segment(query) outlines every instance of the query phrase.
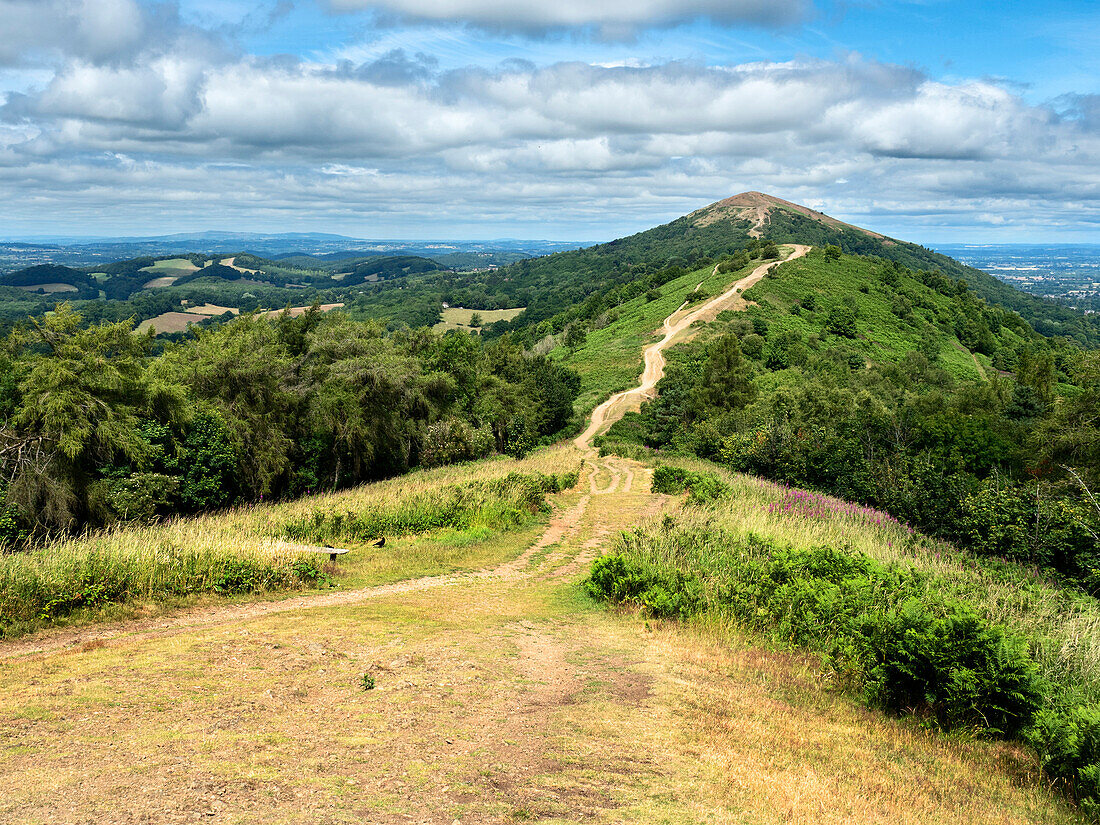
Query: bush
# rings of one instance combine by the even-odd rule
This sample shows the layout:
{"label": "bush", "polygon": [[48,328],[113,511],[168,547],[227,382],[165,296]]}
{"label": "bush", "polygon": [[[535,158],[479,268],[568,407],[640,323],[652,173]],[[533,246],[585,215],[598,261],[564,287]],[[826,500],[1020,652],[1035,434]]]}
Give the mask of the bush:
{"label": "bush", "polygon": [[1024,643],[1006,637],[1000,629],[988,625],[968,607],[957,602],[940,605],[912,597],[897,608],[886,613],[866,615],[861,622],[859,644],[864,647],[865,697],[869,704],[897,713],[908,712],[929,713],[944,729],[971,728],[1005,736],[1016,736],[1031,720],[1040,705],[1041,693],[1035,664],[1029,658]]}
{"label": "bush", "polygon": [[593,564],[592,571],[586,582],[586,589],[591,595],[621,604],[634,603],[644,607],[650,615],[659,618],[678,618],[685,619],[698,612],[703,604],[702,585],[697,578],[685,575],[677,571],[663,571],[654,567],[643,567],[621,555],[599,557]]}
{"label": "bush", "polygon": [[717,500],[729,494],[730,487],[714,473],[698,473],[674,467],[660,465],[655,468],[651,488],[651,492],[674,495],[689,492],[689,502],[696,504]]}
{"label": "bush", "polygon": [[826,330],[836,335],[849,338],[855,338],[858,334],[856,323],[856,312],[849,306],[836,306],[830,312],[826,321]]}

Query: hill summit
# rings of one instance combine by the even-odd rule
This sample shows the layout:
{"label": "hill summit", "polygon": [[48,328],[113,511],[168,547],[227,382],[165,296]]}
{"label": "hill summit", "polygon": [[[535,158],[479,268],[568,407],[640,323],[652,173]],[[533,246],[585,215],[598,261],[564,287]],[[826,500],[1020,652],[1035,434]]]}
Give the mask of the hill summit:
{"label": "hill summit", "polygon": [[704,227],[725,220],[752,221],[753,225],[747,232],[752,237],[761,238],[772,214],[777,210],[798,214],[834,229],[854,229],[870,237],[885,241],[888,245],[894,243],[881,234],[845,223],[814,209],[757,191],[748,191],[717,202],[691,213],[687,216],[693,226]]}

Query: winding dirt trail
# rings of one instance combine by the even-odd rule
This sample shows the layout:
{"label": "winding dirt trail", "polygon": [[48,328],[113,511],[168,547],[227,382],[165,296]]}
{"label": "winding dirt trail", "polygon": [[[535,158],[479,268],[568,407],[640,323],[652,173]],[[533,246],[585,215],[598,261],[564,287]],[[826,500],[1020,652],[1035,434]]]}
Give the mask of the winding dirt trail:
{"label": "winding dirt trail", "polygon": [[580,449],[587,449],[596,435],[621,417],[626,410],[654,397],[656,384],[663,377],[666,360],[663,353],[680,333],[687,329],[695,322],[713,320],[718,313],[739,301],[741,294],[762,279],[773,266],[802,257],[810,250],[811,246],[792,244],[792,251],[786,258],[761,264],[748,275],[733,284],[723,293],[690,312],[685,312],[686,302],[664,320],[662,327],[663,337],[644,349],[644,367],[638,386],[615,394],[594,409],[588,427],[573,443]]}
{"label": "winding dirt trail", "polygon": [[[759,281],[776,262],[766,262],[730,286],[725,292],[687,313],[687,301],[662,322],[663,338],[644,349],[645,367],[637,387],[613,395],[594,410],[588,427],[573,443],[584,454],[589,492],[555,515],[540,538],[514,560],[492,569],[422,578],[350,590],[297,596],[280,600],[190,610],[152,620],[142,619],[39,633],[20,641],[0,643],[0,661],[53,654],[124,639],[169,637],[195,629],[251,621],[262,617],[310,608],[336,608],[397,595],[416,593],[491,579],[505,580],[546,575],[533,561],[547,548],[564,542],[573,548],[572,554],[558,552],[553,558],[565,572],[574,573],[595,555],[600,539],[634,522],[640,512],[649,516],[667,505],[667,497],[655,496],[644,507],[626,500],[648,496],[650,470],[635,462],[613,456],[597,459],[591,448],[591,438],[620,418],[626,409],[654,396],[656,383],[663,377],[666,360],[663,351],[697,320],[711,320],[721,311],[740,299],[740,294]],[[585,518],[591,497],[617,494],[622,507],[605,509],[597,523]],[[792,252],[778,263],[802,257],[811,247],[794,244]],[[642,476],[642,483],[636,485],[636,476]]]}

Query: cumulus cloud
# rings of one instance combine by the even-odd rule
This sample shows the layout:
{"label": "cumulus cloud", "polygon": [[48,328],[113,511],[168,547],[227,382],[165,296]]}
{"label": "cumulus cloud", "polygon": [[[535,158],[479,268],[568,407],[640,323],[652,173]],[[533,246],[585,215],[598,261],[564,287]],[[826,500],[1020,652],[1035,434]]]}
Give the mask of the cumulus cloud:
{"label": "cumulus cloud", "polygon": [[3,22],[3,36],[0,40],[0,65],[16,65],[60,53],[95,61],[132,53],[140,48],[147,33],[149,21],[135,0],[0,0],[0,18]]}
{"label": "cumulus cloud", "polygon": [[610,39],[629,38],[640,29],[666,27],[701,19],[724,25],[756,25],[773,27],[793,25],[807,19],[812,8],[810,0],[600,0],[557,0],[553,2],[540,2],[508,0],[329,0],[328,5],[336,11],[374,11],[401,21],[468,24],[478,28],[494,31],[509,31],[533,34],[565,30],[593,30]]}
{"label": "cumulus cloud", "polygon": [[986,81],[939,83],[910,68],[859,59],[711,66],[687,62],[610,66],[567,61],[542,67],[515,61],[492,68],[442,69],[432,57],[395,51],[361,65],[246,56],[182,35],[171,43],[104,60],[83,52],[62,61],[48,81],[0,104],[0,194],[23,222],[69,221],[93,226],[108,220],[147,220],[151,201],[173,218],[171,228],[209,225],[212,217],[234,226],[272,229],[306,225],[368,235],[409,233],[435,220],[452,234],[514,233],[525,220],[543,234],[548,210],[558,223],[557,234],[593,238],[636,230],[745,189],[761,189],[856,219],[865,214],[909,214],[914,222],[932,222],[922,204],[935,203],[941,220],[996,213],[1008,220],[1046,220],[1036,203],[1076,202],[1075,212],[1086,225],[1100,223],[1100,138],[1095,97],[1081,97],[1052,108],[1029,105],[1013,91]]}

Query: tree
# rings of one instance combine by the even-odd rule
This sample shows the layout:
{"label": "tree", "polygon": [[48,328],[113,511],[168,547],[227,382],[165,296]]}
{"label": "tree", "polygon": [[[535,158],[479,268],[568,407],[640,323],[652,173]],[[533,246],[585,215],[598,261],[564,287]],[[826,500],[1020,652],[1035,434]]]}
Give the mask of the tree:
{"label": "tree", "polygon": [[752,380],[752,367],[743,357],[737,337],[732,334],[725,334],[711,345],[698,383],[692,390],[689,403],[693,419],[707,418],[716,411],[721,412],[743,409],[756,397],[756,388]]}
{"label": "tree", "polygon": [[[39,349],[26,355],[29,367],[18,387],[20,403],[10,420],[8,436],[33,447],[38,460],[4,468],[9,484],[6,498],[42,528],[68,527],[83,521],[87,515],[87,489],[94,481],[97,468],[120,463],[141,466],[148,456],[149,444],[141,435],[142,419],[152,416],[172,421],[180,416],[184,393],[179,383],[151,378],[145,371],[144,360],[151,338],[132,334],[130,321],[80,328],[81,318],[65,303],[41,322],[34,322],[33,340]],[[17,454],[7,451],[5,459]]]}
{"label": "tree", "polygon": [[470,318],[468,325],[472,328],[477,328],[479,329],[482,325],[482,315],[478,312],[473,312]]}
{"label": "tree", "polygon": [[1055,404],[1052,415],[1036,434],[1036,444],[1042,456],[1049,462],[1075,468],[1081,478],[1094,492],[1100,483],[1100,351],[1093,351],[1084,355],[1076,371],[1075,382],[1080,389],[1076,394],[1060,397]]}
{"label": "tree", "polygon": [[843,337],[854,338],[858,335],[855,310],[850,306],[838,305],[831,310],[826,321],[826,328],[829,332]]}
{"label": "tree", "polygon": [[581,324],[575,322],[566,329],[564,341],[565,346],[572,352],[574,352],[586,343],[587,333],[585,329]]}

